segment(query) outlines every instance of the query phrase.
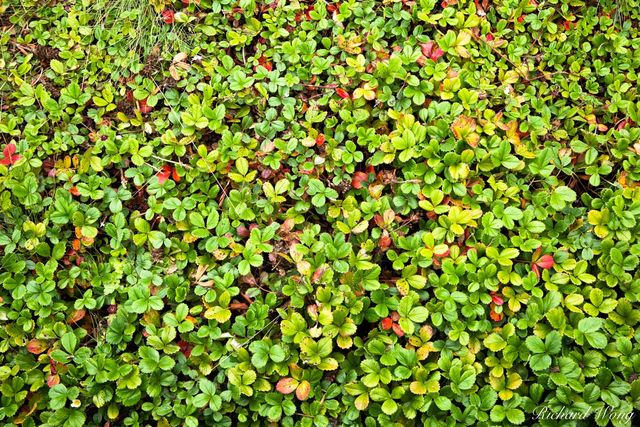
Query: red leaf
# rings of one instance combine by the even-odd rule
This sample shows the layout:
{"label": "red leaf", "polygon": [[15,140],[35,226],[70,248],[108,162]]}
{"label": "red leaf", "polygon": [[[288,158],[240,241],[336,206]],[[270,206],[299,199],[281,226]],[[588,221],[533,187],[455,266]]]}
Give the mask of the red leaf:
{"label": "red leaf", "polygon": [[375,169],[373,165],[368,165],[366,168],[366,173],[370,174],[374,174],[375,176]]}
{"label": "red leaf", "polygon": [[387,317],[382,320],[381,325],[384,330],[388,330],[392,328],[393,324],[393,320],[389,317]]}
{"label": "red leaf", "polygon": [[350,95],[349,94],[346,90],[339,88],[336,89],[336,94],[340,97],[344,99],[350,99]]}
{"label": "red leaf", "polygon": [[69,193],[73,195],[74,196],[78,196],[81,194],[76,186],[74,186],[69,189]]}
{"label": "red leaf", "polygon": [[392,328],[394,333],[399,337],[403,337],[404,336],[404,332],[398,324],[394,323]]}
{"label": "red leaf", "polygon": [[433,41],[429,41],[429,42],[421,44],[421,50],[423,55],[433,60],[434,62],[444,55],[444,53],[437,44]]}
{"label": "red leaf", "polygon": [[544,255],[538,259],[535,263],[538,267],[545,269],[549,269],[553,267],[554,265],[554,260],[552,256],[550,255]]}
{"label": "red leaf", "polygon": [[36,339],[32,339],[26,346],[27,350],[28,351],[33,354],[40,354],[44,352],[47,348],[46,343],[45,341]]}
{"label": "red leaf", "polygon": [[165,164],[162,168],[160,172],[157,173],[158,181],[161,185],[162,184],[171,176],[172,172],[172,167],[168,165]]}
{"label": "red leaf", "polygon": [[267,59],[263,54],[258,60],[258,64],[262,66],[269,71],[272,71],[273,69],[273,64],[269,61]]}
{"label": "red leaf", "polygon": [[309,395],[310,391],[310,384],[307,380],[303,380],[299,385],[296,390],[296,397],[300,400],[306,400]]}
{"label": "red leaf", "polygon": [[187,342],[183,340],[181,340],[177,343],[181,352],[184,354],[186,358],[189,358],[191,354],[192,349],[191,345]]}
{"label": "red leaf", "polygon": [[434,41],[430,41],[428,42],[420,44],[421,48],[422,54],[427,57],[430,57],[432,53],[435,43]]}
{"label": "red leaf", "polygon": [[8,166],[15,164],[22,156],[15,154],[17,148],[15,144],[11,143],[5,146],[3,150],[3,159],[0,160],[0,164]]}
{"label": "red leaf", "polygon": [[444,258],[450,255],[450,250],[448,247],[447,250],[445,252],[439,253],[434,252],[434,254],[433,255],[438,258]]}
{"label": "red leaf", "polygon": [[277,382],[276,387],[275,387],[277,391],[283,394],[289,394],[294,392],[299,384],[298,381],[292,378],[284,378]]}
{"label": "red leaf", "polygon": [[241,225],[236,228],[236,232],[239,237],[241,237],[246,238],[250,236],[250,232],[248,228],[246,226],[242,225]]}
{"label": "red leaf", "polygon": [[434,62],[436,61],[444,55],[444,51],[441,48],[437,47],[436,47],[432,53],[430,57]]}
{"label": "red leaf", "polygon": [[504,303],[503,299],[499,296],[495,294],[493,294],[492,297],[492,302],[497,305],[500,306],[504,304]]}
{"label": "red leaf", "polygon": [[153,109],[154,108],[148,105],[146,99],[139,101],[139,111],[144,114],[150,113]]}
{"label": "red leaf", "polygon": [[322,134],[318,134],[315,141],[316,142],[316,146],[323,146],[325,142],[325,136]]}
{"label": "red leaf", "polygon": [[174,13],[173,11],[169,9],[164,9],[161,14],[163,21],[167,24],[173,24],[174,22]]}
{"label": "red leaf", "polygon": [[618,123],[617,130],[621,130],[625,128],[628,125],[635,126],[635,124],[631,119],[627,118]]}
{"label": "red leaf", "polygon": [[352,178],[352,187],[355,189],[361,189],[363,185],[362,183],[368,180],[368,176],[366,173],[362,172],[355,172]]}

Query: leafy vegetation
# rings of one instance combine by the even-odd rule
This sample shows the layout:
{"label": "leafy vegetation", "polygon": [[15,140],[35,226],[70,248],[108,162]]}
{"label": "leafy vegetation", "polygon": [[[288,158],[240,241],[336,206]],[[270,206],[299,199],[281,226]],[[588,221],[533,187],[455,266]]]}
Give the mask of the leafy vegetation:
{"label": "leafy vegetation", "polygon": [[627,415],[640,407],[640,268],[640,33],[638,1],[528,0],[297,1],[131,0],[4,1],[0,8],[0,424],[36,426],[358,425],[407,426],[556,424],[536,418],[537,409],[589,414],[588,425],[629,425],[628,417],[597,416],[604,409]]}

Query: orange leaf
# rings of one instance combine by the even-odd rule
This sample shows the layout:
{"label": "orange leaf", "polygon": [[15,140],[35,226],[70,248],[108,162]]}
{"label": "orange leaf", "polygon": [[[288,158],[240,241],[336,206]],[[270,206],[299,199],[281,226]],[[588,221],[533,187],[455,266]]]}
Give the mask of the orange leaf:
{"label": "orange leaf", "polygon": [[40,354],[44,352],[47,348],[47,344],[45,341],[36,339],[32,339],[27,345],[26,347],[29,352],[33,354]]}
{"label": "orange leaf", "polygon": [[387,230],[384,230],[382,235],[379,240],[378,245],[381,250],[386,251],[391,245],[392,241]]}
{"label": "orange leaf", "polygon": [[179,175],[177,171],[174,166],[174,168],[172,168],[172,175],[171,173],[172,178],[175,182],[179,182],[181,177]]}
{"label": "orange leaf", "polygon": [[362,183],[368,180],[368,176],[366,173],[362,172],[355,172],[352,178],[352,187],[355,189],[361,189],[362,187]]}
{"label": "orange leaf", "polygon": [[296,390],[296,397],[300,400],[306,400],[309,395],[310,391],[310,384],[307,380],[303,380],[299,385]]}
{"label": "orange leaf", "polygon": [[83,319],[86,313],[86,310],[82,309],[78,310],[75,310],[72,314],[68,320],[68,324],[76,323],[82,319]]}
{"label": "orange leaf", "polygon": [[282,378],[276,385],[276,390],[281,393],[284,394],[289,394],[294,392],[299,384],[298,381],[292,378]]}
{"label": "orange leaf", "polygon": [[490,313],[490,315],[491,319],[497,322],[502,320],[504,316],[503,313],[498,313],[493,310],[493,306]]}
{"label": "orange leaf", "polygon": [[55,374],[56,375],[51,374],[50,376],[49,374],[47,381],[47,385],[50,387],[52,387],[60,383],[60,379],[59,375]]}
{"label": "orange leaf", "polygon": [[393,320],[389,317],[387,317],[382,320],[381,325],[384,330],[388,330],[392,328],[393,324]]}

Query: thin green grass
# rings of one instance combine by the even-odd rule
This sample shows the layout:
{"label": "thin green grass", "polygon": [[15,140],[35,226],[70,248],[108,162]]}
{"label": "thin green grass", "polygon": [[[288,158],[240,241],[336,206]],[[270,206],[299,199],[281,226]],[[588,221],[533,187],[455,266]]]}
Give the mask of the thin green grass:
{"label": "thin green grass", "polygon": [[186,25],[177,23],[169,24],[164,22],[162,16],[149,0],[98,0],[89,6],[87,11],[94,16],[94,23],[96,30],[103,34],[107,33],[109,37],[109,48],[124,51],[129,61],[120,65],[116,71],[114,77],[127,73],[123,69],[137,63],[144,63],[151,55],[174,55],[179,52],[189,50]]}

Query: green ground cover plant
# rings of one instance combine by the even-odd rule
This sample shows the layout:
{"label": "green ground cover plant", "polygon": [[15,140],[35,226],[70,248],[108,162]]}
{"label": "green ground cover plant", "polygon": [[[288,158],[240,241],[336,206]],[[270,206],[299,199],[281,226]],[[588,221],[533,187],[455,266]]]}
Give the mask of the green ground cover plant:
{"label": "green ground cover plant", "polygon": [[[637,0],[362,0],[259,1],[253,0],[4,0],[0,10],[0,425],[13,426],[359,426],[634,425],[640,405],[640,96],[640,5]],[[544,418],[551,413],[578,414],[578,419]]]}

